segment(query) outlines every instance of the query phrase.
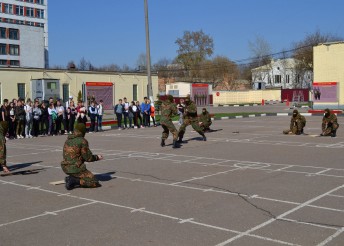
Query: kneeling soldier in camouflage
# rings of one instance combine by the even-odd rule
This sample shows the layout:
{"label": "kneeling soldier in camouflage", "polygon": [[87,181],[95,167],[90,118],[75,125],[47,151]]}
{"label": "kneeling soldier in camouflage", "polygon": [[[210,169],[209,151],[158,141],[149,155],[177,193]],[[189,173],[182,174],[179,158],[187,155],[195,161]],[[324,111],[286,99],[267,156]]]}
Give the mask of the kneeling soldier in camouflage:
{"label": "kneeling soldier in camouflage", "polygon": [[289,130],[284,130],[283,133],[286,134],[294,134],[299,135],[304,133],[303,130],[303,129],[306,125],[306,121],[305,117],[301,115],[298,111],[298,110],[295,109],[293,112],[293,116],[291,117],[290,128]]}
{"label": "kneeling soldier in camouflage", "polygon": [[64,173],[68,175],[65,179],[66,185],[66,189],[70,190],[78,186],[88,188],[93,188],[101,186],[98,181],[92,173],[86,169],[84,162],[91,162],[98,161],[104,158],[100,155],[93,155],[89,148],[88,141],[84,138],[86,131],[86,126],[82,123],[77,123],[74,129],[74,134],[69,135],[64,145],[63,152],[63,161],[61,162],[61,166]]}
{"label": "kneeling soldier in camouflage", "polygon": [[327,136],[336,137],[336,132],[339,126],[338,122],[337,121],[337,117],[335,114],[331,113],[329,109],[327,109],[329,108],[325,109],[325,114],[322,120],[322,134],[321,132],[320,136]]}

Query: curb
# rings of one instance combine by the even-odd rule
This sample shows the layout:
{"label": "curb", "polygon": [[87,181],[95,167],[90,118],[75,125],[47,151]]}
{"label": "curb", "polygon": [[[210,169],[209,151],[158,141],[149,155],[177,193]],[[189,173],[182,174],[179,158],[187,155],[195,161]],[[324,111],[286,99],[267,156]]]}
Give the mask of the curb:
{"label": "curb", "polygon": [[[233,116],[219,117],[211,118],[211,120],[215,120],[215,121],[219,120],[238,119],[247,118],[264,117],[281,116],[285,117],[288,116],[292,116],[292,113],[265,113],[261,114],[255,114],[243,115]],[[311,116],[323,116],[323,114],[311,113],[301,113],[301,115],[310,117]],[[113,125],[109,126],[102,126],[103,130],[108,130],[117,129],[117,126]],[[344,117],[344,114],[336,114],[338,118],[339,117]],[[173,124],[177,124],[180,122],[178,121],[172,121]]]}

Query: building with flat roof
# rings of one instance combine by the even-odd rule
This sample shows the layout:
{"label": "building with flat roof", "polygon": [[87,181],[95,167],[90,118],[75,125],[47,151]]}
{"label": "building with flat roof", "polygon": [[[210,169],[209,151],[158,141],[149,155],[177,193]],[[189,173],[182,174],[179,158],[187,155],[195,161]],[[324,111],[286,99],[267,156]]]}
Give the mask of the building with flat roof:
{"label": "building with flat roof", "polygon": [[313,104],[315,109],[322,109],[326,108],[335,109],[344,109],[344,41],[339,42],[335,42],[319,44],[318,46],[313,47],[314,57],[313,55],[314,73],[314,81],[312,87],[312,98]]}
{"label": "building with flat roof", "polygon": [[[86,103],[88,98],[94,96],[97,101],[103,99],[105,109],[112,109],[119,99],[126,97],[129,101],[142,101],[147,94],[148,83],[147,74],[141,73],[124,73],[114,72],[92,71],[87,71],[67,70],[15,68],[0,68],[0,101],[2,102],[5,98],[11,100],[19,97],[24,99],[31,98],[31,99],[38,98],[41,100],[46,100],[50,97],[59,98],[66,102],[71,95],[76,100],[80,90],[83,96],[83,99]],[[152,77],[153,101],[158,93],[158,76],[153,74]]]}
{"label": "building with flat roof", "polygon": [[5,67],[17,67],[40,68],[49,68],[48,38],[48,27],[47,8],[48,0],[0,0],[0,66]]}

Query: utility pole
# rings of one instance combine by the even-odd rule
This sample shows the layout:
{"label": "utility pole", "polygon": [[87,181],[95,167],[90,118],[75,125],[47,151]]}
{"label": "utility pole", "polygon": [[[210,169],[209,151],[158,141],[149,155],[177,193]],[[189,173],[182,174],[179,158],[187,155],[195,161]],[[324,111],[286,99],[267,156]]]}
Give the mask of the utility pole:
{"label": "utility pole", "polygon": [[150,47],[149,30],[148,11],[148,9],[147,0],[144,0],[145,18],[145,22],[146,40],[146,62],[147,70],[148,88],[147,87],[148,98],[154,99],[153,98],[152,82],[151,75],[151,68],[150,51]]}

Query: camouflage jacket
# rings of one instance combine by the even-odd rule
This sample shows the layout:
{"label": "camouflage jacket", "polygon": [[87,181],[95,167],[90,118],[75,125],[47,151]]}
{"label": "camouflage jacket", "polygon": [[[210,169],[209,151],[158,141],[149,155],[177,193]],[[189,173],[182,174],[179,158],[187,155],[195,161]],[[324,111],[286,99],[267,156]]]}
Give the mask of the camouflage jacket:
{"label": "camouflage jacket", "polygon": [[328,117],[324,116],[322,120],[322,131],[325,131],[327,127],[331,127],[333,123],[334,124],[338,125],[337,118],[338,117],[334,114],[330,114],[330,116]]}
{"label": "camouflage jacket", "polygon": [[198,120],[197,111],[197,107],[193,101],[190,101],[190,104],[185,106],[184,115],[184,119],[194,120]]}
{"label": "camouflage jacket", "polygon": [[88,141],[80,134],[69,135],[64,145],[63,152],[63,160],[61,163],[62,168],[65,173],[78,173],[86,170],[86,166],[83,162],[93,162],[98,160],[98,156],[93,154],[89,148]]}
{"label": "camouflage jacket", "polygon": [[211,123],[211,119],[210,115],[208,111],[207,110],[205,114],[202,113],[199,118],[199,121],[205,124],[207,124]]}
{"label": "camouflage jacket", "polygon": [[6,166],[6,141],[5,137],[3,133],[3,129],[1,125],[0,126],[0,165],[2,166]]}
{"label": "camouflage jacket", "polygon": [[305,117],[300,114],[299,114],[295,117],[291,117],[290,129],[292,130],[294,126],[295,127],[296,126],[298,130],[300,130],[305,126],[306,122],[306,121]]}
{"label": "camouflage jacket", "polygon": [[164,101],[161,106],[161,116],[160,123],[167,122],[171,121],[172,116],[177,114],[178,113],[177,108],[175,104],[168,101]]}

